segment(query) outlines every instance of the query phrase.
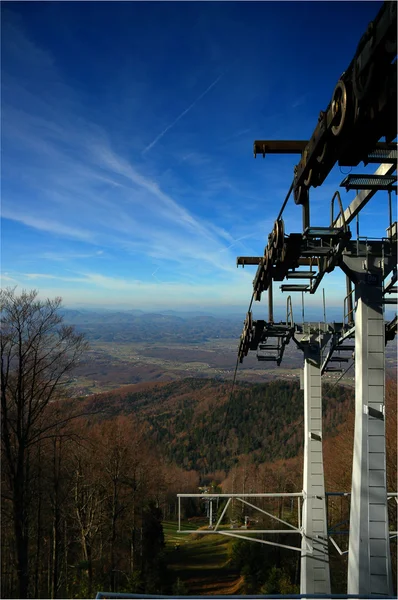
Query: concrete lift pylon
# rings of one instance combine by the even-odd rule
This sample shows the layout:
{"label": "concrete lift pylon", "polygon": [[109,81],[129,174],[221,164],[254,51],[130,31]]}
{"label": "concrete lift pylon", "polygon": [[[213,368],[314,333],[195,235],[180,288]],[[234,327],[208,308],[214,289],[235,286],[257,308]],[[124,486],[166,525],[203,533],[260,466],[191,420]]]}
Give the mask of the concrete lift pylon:
{"label": "concrete lift pylon", "polygon": [[327,520],[322,441],[322,408],[321,375],[321,351],[331,334],[318,329],[307,334],[296,334],[294,338],[299,343],[304,355],[304,450],[303,483],[302,538],[300,593],[317,593],[327,595],[331,593],[329,561]]}
{"label": "concrete lift pylon", "polygon": [[393,595],[393,588],[388,519],[386,461],[385,419],[385,332],[382,283],[384,278],[392,271],[396,263],[396,255],[384,255],[384,243],[361,243],[358,249],[343,253],[343,269],[355,285],[355,437],[353,461],[348,564],[348,593],[355,594],[363,593]]}

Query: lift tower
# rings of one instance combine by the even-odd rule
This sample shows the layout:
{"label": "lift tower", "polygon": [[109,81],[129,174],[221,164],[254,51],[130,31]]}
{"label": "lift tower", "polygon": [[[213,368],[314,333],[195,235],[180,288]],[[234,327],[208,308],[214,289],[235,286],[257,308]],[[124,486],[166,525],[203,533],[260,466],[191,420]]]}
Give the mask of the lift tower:
{"label": "lift tower", "polygon": [[303,333],[295,333],[294,340],[304,353],[304,450],[303,483],[302,538],[300,593],[331,594],[330,580],[326,502],[323,462],[322,435],[322,403],[321,380],[321,353],[330,336],[325,323],[323,332],[318,323],[313,325],[309,324],[303,324]]}
{"label": "lift tower", "polygon": [[355,437],[353,461],[348,566],[348,594],[376,594],[393,595],[393,590],[389,536],[387,500],[385,420],[384,402],[385,396],[385,328],[383,310],[383,280],[392,270],[397,261],[391,246],[397,242],[385,240],[376,242],[364,241],[357,246],[353,244],[343,253],[341,267],[355,284]]}

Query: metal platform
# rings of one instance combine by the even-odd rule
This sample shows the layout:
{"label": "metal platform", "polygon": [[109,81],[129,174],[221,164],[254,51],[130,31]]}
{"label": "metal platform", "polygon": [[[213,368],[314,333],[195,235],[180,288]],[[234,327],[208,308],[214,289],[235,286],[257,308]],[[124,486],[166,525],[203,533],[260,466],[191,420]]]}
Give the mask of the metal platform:
{"label": "metal platform", "polygon": [[364,162],[365,164],[372,163],[385,163],[396,164],[398,159],[397,144],[379,144],[373,151],[369,153],[367,158]]}
{"label": "metal platform", "polygon": [[396,190],[397,188],[396,181],[397,183],[397,177],[396,175],[356,174],[348,174],[341,183],[339,187],[345,187],[346,190],[375,190],[379,191],[384,190]]}

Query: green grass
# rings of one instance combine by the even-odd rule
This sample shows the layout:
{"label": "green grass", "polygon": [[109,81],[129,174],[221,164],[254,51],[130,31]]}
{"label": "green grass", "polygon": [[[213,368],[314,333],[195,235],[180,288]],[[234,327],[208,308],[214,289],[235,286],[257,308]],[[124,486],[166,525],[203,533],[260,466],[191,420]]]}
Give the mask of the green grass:
{"label": "green grass", "polygon": [[[229,539],[224,536],[215,534],[197,534],[193,533],[177,534],[177,524],[172,522],[163,522],[163,528],[165,537],[168,566],[183,583],[189,594],[197,594],[206,595],[239,593],[239,573],[230,566],[229,554],[233,540]],[[181,527],[185,530],[189,529],[194,532],[197,527],[185,522]]]}

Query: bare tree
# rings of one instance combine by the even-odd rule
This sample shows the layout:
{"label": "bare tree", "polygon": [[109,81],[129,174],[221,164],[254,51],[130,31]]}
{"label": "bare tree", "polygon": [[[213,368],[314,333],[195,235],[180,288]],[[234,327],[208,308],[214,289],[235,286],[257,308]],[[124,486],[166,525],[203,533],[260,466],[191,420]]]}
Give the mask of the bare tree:
{"label": "bare tree", "polygon": [[9,497],[13,512],[13,522],[16,546],[19,598],[27,598],[29,593],[29,567],[28,562],[29,532],[29,457],[32,447],[41,440],[55,434],[59,437],[59,428],[63,423],[57,412],[49,410],[49,404],[65,395],[65,387],[69,374],[87,347],[82,335],[75,332],[73,327],[63,325],[63,318],[60,313],[61,299],[39,301],[37,291],[24,291],[17,296],[14,289],[0,290],[1,340],[0,344],[1,352],[2,469],[8,485]]}

